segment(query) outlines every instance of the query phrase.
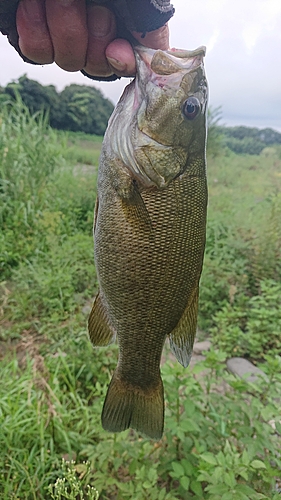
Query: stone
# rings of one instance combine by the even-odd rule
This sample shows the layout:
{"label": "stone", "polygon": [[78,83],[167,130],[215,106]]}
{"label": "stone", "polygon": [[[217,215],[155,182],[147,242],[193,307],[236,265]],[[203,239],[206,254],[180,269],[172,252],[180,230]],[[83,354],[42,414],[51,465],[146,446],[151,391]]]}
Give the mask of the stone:
{"label": "stone", "polygon": [[90,303],[86,303],[83,307],[82,309],[82,313],[87,316],[90,314],[92,307],[92,302]]}
{"label": "stone", "polygon": [[193,349],[193,353],[196,354],[202,354],[203,351],[209,351],[211,347],[211,342],[208,340],[204,340],[206,341],[196,342],[195,343]]}
{"label": "stone", "polygon": [[235,357],[227,360],[227,367],[230,372],[249,382],[254,383],[258,381],[262,376],[268,382],[268,377],[262,370],[258,368],[249,361],[243,358],[239,357]]}
{"label": "stone", "polygon": [[194,354],[194,352],[191,358],[189,366],[190,368],[194,367],[195,364],[203,361],[207,358],[206,357],[200,354]]}

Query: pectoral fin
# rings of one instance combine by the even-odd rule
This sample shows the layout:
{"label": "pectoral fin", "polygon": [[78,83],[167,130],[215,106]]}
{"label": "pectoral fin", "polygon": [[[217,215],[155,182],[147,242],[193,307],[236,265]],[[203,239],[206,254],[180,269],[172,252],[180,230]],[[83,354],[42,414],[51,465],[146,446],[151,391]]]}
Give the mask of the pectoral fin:
{"label": "pectoral fin", "polygon": [[197,286],[191,301],[189,302],[180,320],[175,328],[169,335],[170,346],[172,351],[176,357],[180,364],[182,364],[186,368],[189,364],[192,354],[193,345],[196,333],[197,324],[198,304],[199,290]]}
{"label": "pectoral fin", "polygon": [[[112,186],[121,200],[122,204],[122,210],[127,220],[136,231],[144,231],[152,236],[153,230],[149,213],[140,192],[139,183],[132,175],[129,169],[119,160],[115,160],[115,170],[113,170],[110,180]],[[115,175],[117,167],[118,169],[118,175]]]}
{"label": "pectoral fin", "polygon": [[153,232],[152,225],[149,213],[140,192],[136,181],[132,180],[130,187],[129,196],[122,200],[122,206],[123,210],[126,214],[127,220],[129,220],[132,225],[136,227],[137,230],[147,232],[152,236]]}
{"label": "pectoral fin", "polygon": [[88,322],[88,326],[89,336],[91,341],[94,346],[106,346],[114,341],[116,335],[110,323],[106,309],[99,294],[98,294],[95,299],[89,318]]}

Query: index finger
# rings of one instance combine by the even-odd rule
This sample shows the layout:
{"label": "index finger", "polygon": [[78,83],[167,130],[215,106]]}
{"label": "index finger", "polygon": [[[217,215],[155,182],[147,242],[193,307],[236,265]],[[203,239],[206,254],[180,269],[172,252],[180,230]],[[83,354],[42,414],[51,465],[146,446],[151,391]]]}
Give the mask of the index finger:
{"label": "index finger", "polygon": [[54,58],[56,63],[63,69],[67,71],[77,71],[82,69],[85,65],[88,40],[87,22],[86,13],[86,4],[85,0],[46,0],[46,14],[48,26],[54,49]]}
{"label": "index finger", "polygon": [[132,32],[132,34],[137,41],[141,44],[147,47],[154,49],[158,49],[165,50],[169,49],[169,28],[167,23],[165,25],[156,30],[146,33],[144,37],[141,33],[137,32]]}

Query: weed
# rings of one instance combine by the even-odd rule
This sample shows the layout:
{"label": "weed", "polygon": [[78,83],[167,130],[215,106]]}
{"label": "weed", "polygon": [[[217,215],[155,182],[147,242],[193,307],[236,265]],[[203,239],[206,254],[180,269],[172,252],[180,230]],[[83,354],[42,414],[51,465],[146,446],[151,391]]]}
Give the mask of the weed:
{"label": "weed", "polygon": [[222,307],[221,311],[217,312],[214,321],[216,326],[212,330],[214,342],[222,349],[229,354],[234,353],[239,356],[245,355],[255,359],[263,359],[266,354],[277,355],[281,353],[281,284],[271,280],[262,280],[260,283],[260,294],[250,297],[238,296],[233,304],[228,304]]}
{"label": "weed", "polygon": [[[56,480],[55,484],[49,486],[48,490],[51,496],[52,500],[61,500],[65,499],[72,500],[76,500],[78,495],[80,500],[98,500],[99,496],[98,491],[94,487],[87,484],[85,488],[83,488],[83,483],[85,483],[90,472],[90,463],[88,462],[77,465],[75,465],[75,461],[67,462],[63,460],[62,463],[62,471],[63,477]],[[77,478],[77,473],[80,473],[79,478]]]}
{"label": "weed", "polygon": [[[93,351],[84,335],[65,343],[65,352],[49,350],[49,355],[28,361],[23,373],[15,360],[4,363],[2,371],[0,446],[2,459],[0,484],[8,499],[15,488],[20,498],[49,498],[50,484],[65,487],[66,483],[56,480],[67,476],[60,461],[63,455],[75,460],[76,484],[85,491],[86,484],[97,489],[101,499],[166,499],[198,498],[215,499],[220,494],[236,495],[243,500],[248,490],[249,498],[271,498],[274,488],[274,478],[280,474],[281,463],[279,455],[280,435],[276,434],[278,428],[279,410],[275,395],[281,388],[280,375],[269,366],[272,375],[270,387],[265,380],[252,386],[249,394],[247,384],[225,375],[222,363],[223,356],[215,351],[210,353],[205,361],[187,372],[177,364],[166,363],[163,367],[163,377],[167,401],[164,439],[158,443],[143,438],[131,430],[117,435],[108,434],[100,428],[100,410],[114,361],[101,350]],[[275,432],[271,425],[272,421],[277,422]],[[89,461],[90,466],[85,467],[84,460]],[[84,476],[87,468],[87,481]]]}

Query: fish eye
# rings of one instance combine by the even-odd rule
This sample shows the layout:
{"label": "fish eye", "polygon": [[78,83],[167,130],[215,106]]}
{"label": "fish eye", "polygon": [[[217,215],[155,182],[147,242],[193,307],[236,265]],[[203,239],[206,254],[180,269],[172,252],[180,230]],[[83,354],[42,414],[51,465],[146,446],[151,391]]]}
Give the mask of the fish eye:
{"label": "fish eye", "polygon": [[184,117],[188,119],[188,120],[192,120],[199,114],[200,110],[200,104],[199,100],[195,97],[189,97],[189,98],[185,100],[182,106],[182,110]]}

